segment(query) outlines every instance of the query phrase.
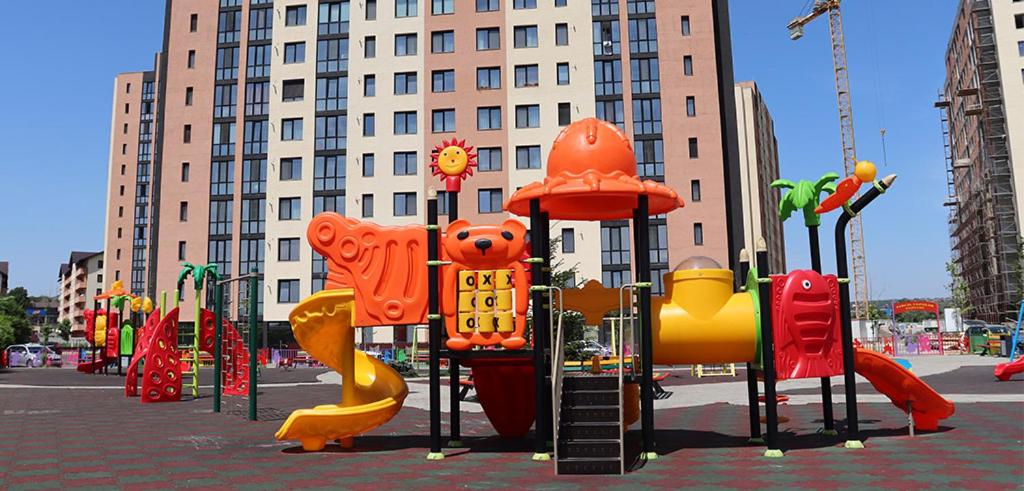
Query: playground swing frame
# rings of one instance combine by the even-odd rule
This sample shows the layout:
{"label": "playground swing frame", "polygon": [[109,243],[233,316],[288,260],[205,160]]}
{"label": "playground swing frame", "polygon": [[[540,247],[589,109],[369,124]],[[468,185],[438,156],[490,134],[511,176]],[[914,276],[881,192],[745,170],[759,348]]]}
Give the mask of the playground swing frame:
{"label": "playground swing frame", "polygon": [[247,298],[248,304],[247,320],[248,326],[249,374],[248,397],[248,419],[255,422],[258,418],[257,413],[258,376],[257,375],[258,351],[256,347],[257,339],[257,315],[259,293],[257,289],[259,276],[257,271],[254,267],[249,273],[235,278],[219,279],[214,279],[214,290],[215,294],[214,309],[215,318],[214,367],[214,385],[213,412],[221,412],[222,397],[223,341],[223,285],[246,280],[248,285],[248,293]]}

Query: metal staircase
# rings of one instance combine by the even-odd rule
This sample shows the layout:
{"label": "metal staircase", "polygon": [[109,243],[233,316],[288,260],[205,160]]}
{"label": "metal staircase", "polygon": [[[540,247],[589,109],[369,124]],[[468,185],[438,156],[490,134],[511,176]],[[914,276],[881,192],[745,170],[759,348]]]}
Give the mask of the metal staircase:
{"label": "metal staircase", "polygon": [[[612,326],[613,336],[618,328],[616,353],[619,357],[619,367],[614,374],[592,374],[584,372],[568,375],[564,373],[564,342],[560,315],[555,337],[553,362],[554,440],[556,467],[556,474],[625,474],[624,393],[625,361],[624,352],[624,325],[628,320],[632,334],[635,321],[632,284],[620,288],[620,314],[617,325]],[[629,291],[629,310],[623,309],[622,293]]]}

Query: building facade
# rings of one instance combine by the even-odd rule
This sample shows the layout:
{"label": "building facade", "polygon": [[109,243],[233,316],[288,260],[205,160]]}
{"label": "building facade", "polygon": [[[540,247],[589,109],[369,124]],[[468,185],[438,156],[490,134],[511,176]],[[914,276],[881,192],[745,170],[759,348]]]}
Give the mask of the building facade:
{"label": "building facade", "polygon": [[6,295],[8,290],[9,274],[9,263],[6,261],[0,261],[0,296]]}
{"label": "building facade", "polygon": [[946,80],[942,95],[936,105],[940,110],[945,141],[948,184],[949,227],[953,262],[957,272],[968,288],[972,308],[965,316],[998,323],[1015,318],[1022,292],[1021,237],[1024,202],[1019,194],[1024,182],[1024,103],[1024,3],[1012,0],[961,0],[946,54]]}
{"label": "building facade", "polygon": [[[265,322],[286,330],[288,313],[299,300],[323,288],[327,265],[305,241],[306,226],[315,214],[329,210],[387,225],[423,223],[428,189],[442,186],[428,171],[431,151],[443,141],[464,140],[478,155],[478,169],[459,195],[459,216],[477,223],[496,223],[508,218],[501,205],[517,187],[544,178],[545,158],[557,133],[571,121],[592,115],[613,122],[634,138],[639,174],[674,186],[688,203],[684,210],[651,221],[651,257],[659,293],[661,275],[688,257],[702,254],[728,266],[743,245],[727,10],[724,0],[685,0],[656,3],[652,0],[218,0],[168,0],[163,45],[154,72],[123,74],[117,80],[111,159],[111,179],[106,248],[121,259],[108,263],[108,274],[126,279],[132,290],[152,295],[173,287],[182,261],[219,264],[220,274],[233,277],[255,270],[261,275],[260,310]],[[551,235],[562,240],[556,252],[564,265],[577,267],[577,281],[596,278],[613,287],[629,280],[631,235],[626,222],[553,222]],[[156,87],[152,98],[126,89],[148,81]],[[242,315],[245,287],[226,293]],[[144,125],[147,108],[155,107],[155,125]],[[441,209],[446,212],[449,198],[441,193]],[[139,152],[119,153],[136,145]]]}
{"label": "building facade", "polygon": [[[739,144],[739,165],[742,187],[744,236],[750,238],[764,238],[769,252],[770,271],[778,273],[786,271],[785,246],[783,225],[778,215],[778,208],[781,192],[770,188],[770,184],[780,177],[778,150],[773,121],[764,99],[754,81],[744,81],[736,84],[735,89],[737,131]],[[756,266],[756,256],[751,254],[751,264]],[[756,243],[753,239],[747,243]]]}
{"label": "building facade", "polygon": [[61,265],[59,278],[58,313],[58,323],[68,319],[72,325],[71,337],[83,337],[85,333],[85,325],[84,310],[93,308],[94,296],[103,292],[104,288],[104,252],[89,252],[73,251],[68,262]]}

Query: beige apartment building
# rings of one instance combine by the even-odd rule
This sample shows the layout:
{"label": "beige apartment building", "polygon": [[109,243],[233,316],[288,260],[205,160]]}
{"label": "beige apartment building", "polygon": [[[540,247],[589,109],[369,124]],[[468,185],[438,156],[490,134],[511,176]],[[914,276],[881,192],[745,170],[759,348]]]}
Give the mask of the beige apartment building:
{"label": "beige apartment building", "polygon": [[[739,164],[744,214],[743,218],[744,236],[752,238],[765,238],[769,253],[770,271],[783,274],[786,270],[785,246],[783,225],[778,215],[780,192],[770,188],[770,183],[780,177],[778,150],[773,121],[763,97],[754,81],[744,81],[736,84],[735,89],[737,131],[739,144]],[[756,256],[750,255],[751,263],[757,267]]]}
{"label": "beige apartment building", "polygon": [[[651,220],[651,264],[660,289],[660,276],[691,255],[710,256],[727,267],[744,245],[727,7],[723,0],[578,0],[168,0],[163,46],[153,71],[118,75],[115,83],[107,233],[108,275],[123,279],[134,292],[154,295],[173,288],[182,261],[219,264],[221,274],[234,277],[254,269],[261,274],[261,317],[271,328],[271,342],[287,329],[287,314],[299,300],[323,288],[326,266],[305,240],[305,227],[316,213],[329,210],[387,225],[423,223],[428,189],[443,187],[429,172],[430,151],[444,140],[463,139],[478,155],[478,169],[459,193],[459,216],[477,223],[495,223],[508,218],[501,205],[517,187],[543,178],[547,153],[558,132],[572,120],[594,116],[613,122],[634,138],[639,174],[674,186],[687,202],[685,210]],[[631,233],[626,222],[553,222],[551,235],[562,240],[557,252],[565,265],[578,267],[577,281],[597,279],[612,287],[630,279]],[[232,291],[229,300],[237,306],[248,292]],[[441,193],[441,211],[447,211],[448,197]]]}
{"label": "beige apartment building", "polygon": [[103,292],[104,288],[104,252],[91,252],[73,251],[70,255],[68,262],[61,264],[58,281],[59,291],[58,323],[68,319],[72,325],[71,337],[83,337],[85,333],[85,325],[84,310],[93,308],[94,296]]}
{"label": "beige apartment building", "polygon": [[946,53],[946,81],[940,100],[935,104],[940,110],[945,145],[948,187],[949,227],[953,260],[956,270],[968,287],[972,310],[966,316],[992,322],[1002,322],[1015,319],[1021,297],[1020,270],[1021,231],[1024,226],[1024,200],[1020,194],[1024,186],[1024,90],[1024,3],[1016,0],[961,0]]}

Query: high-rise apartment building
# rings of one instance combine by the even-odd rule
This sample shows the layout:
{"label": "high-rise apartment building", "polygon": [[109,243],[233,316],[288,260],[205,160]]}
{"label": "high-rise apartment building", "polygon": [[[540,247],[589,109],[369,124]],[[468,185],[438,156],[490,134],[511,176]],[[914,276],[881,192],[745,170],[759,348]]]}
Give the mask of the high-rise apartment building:
{"label": "high-rise apartment building", "polygon": [[[113,141],[107,251],[123,250],[120,261],[108,263],[112,277],[127,278],[131,289],[151,294],[173,287],[181,261],[218,263],[222,274],[236,276],[255,269],[263,276],[260,291],[264,321],[285,330],[287,315],[297,301],[323,287],[327,265],[305,241],[306,226],[314,214],[329,210],[387,225],[424,222],[427,189],[442,186],[428,171],[431,150],[446,139],[464,139],[478,155],[478,172],[465,183],[459,197],[459,215],[476,223],[495,223],[508,217],[501,206],[520,185],[543,179],[546,155],[559,131],[573,120],[595,115],[616,124],[634,138],[639,174],[674,186],[688,203],[685,210],[651,221],[652,263],[660,292],[660,275],[691,255],[704,255],[728,266],[743,245],[727,8],[724,0],[684,0],[656,3],[652,0],[288,0],[168,0],[163,44],[155,72],[119,75],[113,124],[127,141]],[[625,222],[554,222],[562,264],[578,266],[578,280],[599,279],[614,287],[629,279],[631,235]],[[140,144],[147,100],[157,105],[149,153],[120,151]],[[130,77],[135,85],[155,83],[155,97],[125,90]],[[143,163],[150,186],[140,187]],[[448,198],[441,192],[441,209],[446,212]],[[144,249],[138,255],[129,237]],[[234,305],[246,292],[234,292]]]}
{"label": "high-rise apartment building", "polygon": [[93,308],[93,298],[104,290],[104,277],[105,268],[103,252],[92,252],[72,251],[68,262],[61,264],[58,278],[59,296],[58,323],[68,319],[71,323],[71,337],[81,337],[85,335],[85,325],[84,310]]}
{"label": "high-rise apartment building", "polygon": [[1021,231],[1024,226],[1024,204],[1020,192],[1024,185],[1024,108],[1024,2],[1017,0],[961,0],[946,54],[946,81],[942,96],[936,105],[941,111],[946,150],[950,236],[956,271],[968,287],[972,309],[966,316],[999,323],[1015,317],[1024,285],[1021,263]]}
{"label": "high-rise apartment building", "polygon": [[[739,146],[739,165],[744,214],[743,218],[744,236],[750,238],[747,243],[752,244],[760,237],[764,237],[769,253],[770,271],[777,273],[786,272],[785,246],[783,225],[778,215],[780,192],[770,188],[770,184],[779,177],[779,156],[773,121],[763,97],[754,81],[744,81],[736,84],[735,89],[737,131]],[[750,251],[751,264],[757,266],[754,251]]]}

